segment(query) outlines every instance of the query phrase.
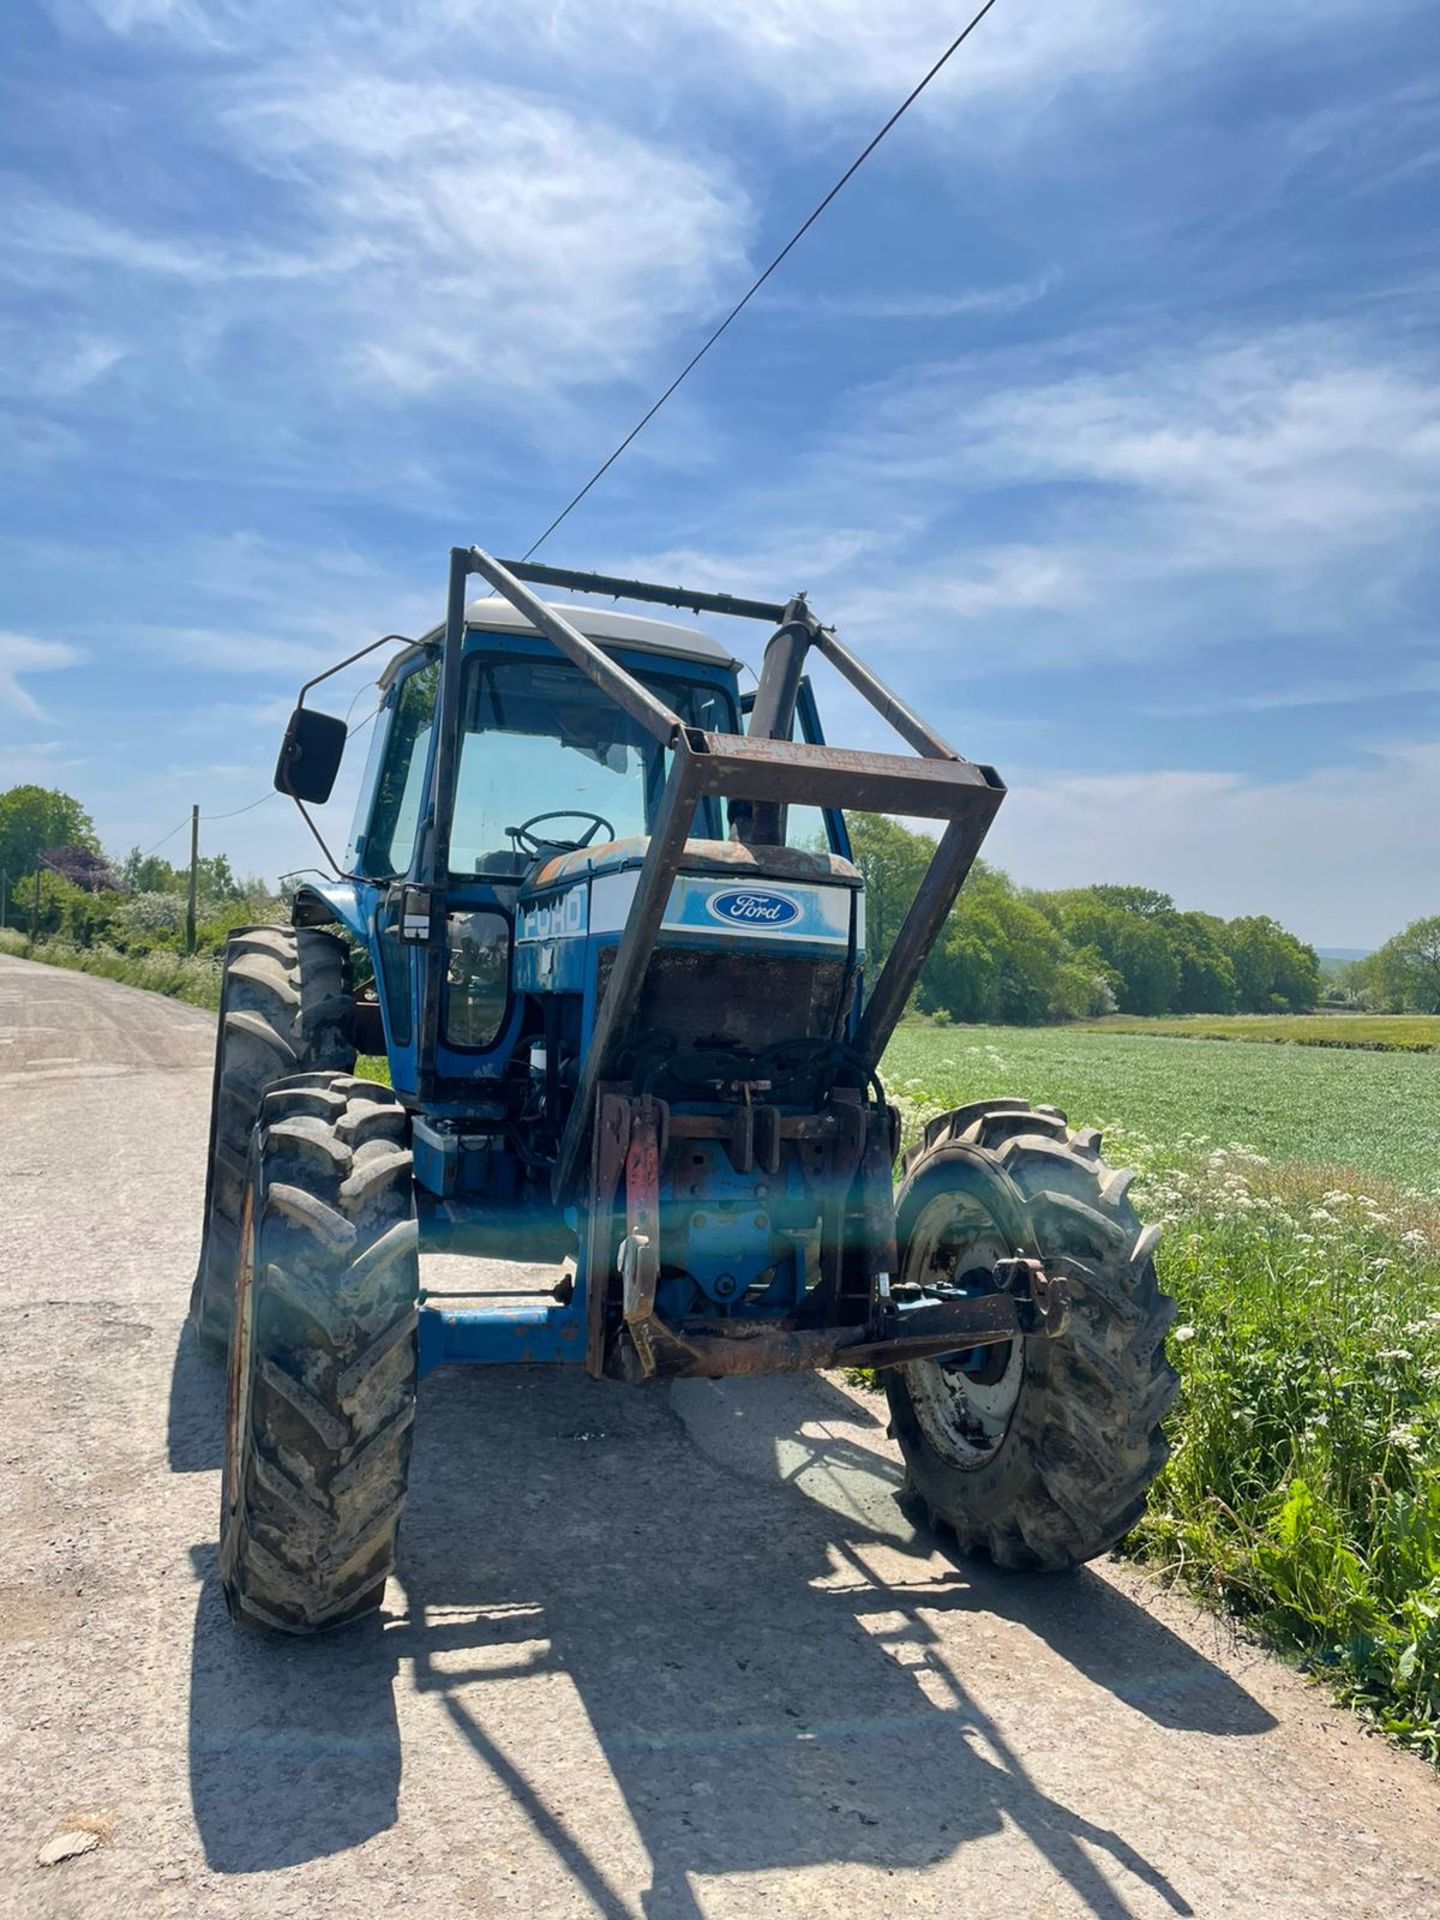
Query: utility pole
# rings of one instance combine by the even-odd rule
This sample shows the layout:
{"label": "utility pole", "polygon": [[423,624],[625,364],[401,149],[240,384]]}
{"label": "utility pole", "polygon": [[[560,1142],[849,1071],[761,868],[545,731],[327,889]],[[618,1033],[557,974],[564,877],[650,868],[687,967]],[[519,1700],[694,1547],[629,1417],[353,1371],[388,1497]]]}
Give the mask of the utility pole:
{"label": "utility pole", "polygon": [[35,895],[29,930],[29,951],[33,956],[41,910],[42,866],[38,852],[35,874]]}
{"label": "utility pole", "polygon": [[7,870],[0,869],[0,929],[5,928],[8,924],[7,912],[9,875]]}
{"label": "utility pole", "polygon": [[191,831],[191,849],[186,924],[186,953],[193,955],[196,947],[196,918],[197,908],[200,810],[198,804],[192,806]]}

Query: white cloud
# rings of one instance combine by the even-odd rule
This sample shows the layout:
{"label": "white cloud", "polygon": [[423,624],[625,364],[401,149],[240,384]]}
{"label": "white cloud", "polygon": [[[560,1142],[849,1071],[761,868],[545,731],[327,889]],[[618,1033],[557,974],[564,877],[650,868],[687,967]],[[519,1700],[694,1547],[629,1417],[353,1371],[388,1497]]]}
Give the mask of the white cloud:
{"label": "white cloud", "polygon": [[877,286],[847,294],[817,293],[792,289],[764,292],[758,304],[765,310],[821,319],[895,321],[924,321],[982,316],[1003,316],[1027,308],[1044,298],[1057,283],[1054,274],[1043,274],[1034,279],[950,293],[909,293]]}
{"label": "white cloud", "polygon": [[[281,700],[304,680],[390,631],[412,636],[429,630],[444,617],[444,554],[437,552],[432,578],[420,582],[342,543],[288,544],[244,530],[224,537],[197,538],[144,559],[113,552],[94,556],[100,605],[114,579],[123,579],[135,599],[152,604],[168,601],[167,582],[185,581],[184,618],[119,621],[107,613],[105,628],[127,644],[198,674],[227,674],[276,681],[272,697]],[[387,656],[382,649],[359,664],[339,686],[375,678]]]}
{"label": "white cloud", "polygon": [[1436,911],[1440,853],[1440,741],[1378,745],[1361,766],[1329,766],[1274,783],[1233,772],[1159,770],[1117,776],[1018,770],[986,850],[1023,883],[1045,887],[1121,879],[1162,888],[1184,905],[1228,915],[1266,912],[1317,944],[1373,946],[1418,915]]}
{"label": "white cloud", "polygon": [[488,388],[534,389],[553,379],[588,386],[629,370],[678,319],[713,304],[720,276],[739,271],[748,208],[720,171],[610,125],[490,84],[459,86],[321,75],[278,93],[265,88],[222,118],[249,161],[284,181],[322,247],[356,258],[344,292],[352,328],[347,357],[389,387],[412,391],[468,375]]}
{"label": "white cloud", "polygon": [[83,656],[76,648],[65,643],[37,639],[20,633],[0,631],[0,703],[28,719],[39,720],[45,718],[42,709],[21,683],[20,676],[24,674],[59,670],[79,663]]}
{"label": "white cloud", "polygon": [[[1215,0],[1201,9],[1157,9],[1141,0],[1051,0],[1026,7],[1001,3],[975,30],[937,83],[931,110],[939,117],[950,104],[1007,108],[1019,95],[1049,97],[1078,81],[1110,81],[1157,67],[1188,68],[1234,52],[1238,45],[1308,39],[1336,21],[1374,22],[1380,12],[1408,12],[1414,0],[1390,0],[1362,8],[1359,0],[1283,0],[1259,10],[1239,0]],[[898,0],[880,9],[862,0],[640,0],[629,11],[655,33],[678,22],[700,22],[731,41],[737,57],[754,75],[801,97],[842,93],[866,97],[908,90],[953,38],[974,6],[960,12],[931,0]],[[569,7],[561,17],[593,11]]]}
{"label": "white cloud", "polygon": [[1214,694],[1147,706],[1143,712],[1153,718],[1189,718],[1288,711],[1309,708],[1348,705],[1440,693],[1440,659],[1394,670],[1379,668],[1364,679],[1300,679],[1283,686],[1250,693]]}
{"label": "white cloud", "polygon": [[229,247],[180,235],[148,234],[33,192],[11,198],[1,215],[8,254],[5,271],[25,284],[34,284],[41,269],[30,263],[59,262],[55,285],[78,265],[117,269],[127,274],[176,280],[198,286],[314,278],[358,263],[358,254],[346,259],[242,244]]}
{"label": "white cloud", "polygon": [[1274,562],[1277,539],[1294,548],[1391,539],[1399,527],[1431,512],[1440,496],[1440,389],[1399,367],[1331,356],[1324,345],[1291,336],[1278,341],[1140,369],[1139,377],[1090,380],[1036,394],[1007,419],[1002,408],[993,419],[995,453],[1019,472],[1115,484],[1175,505],[1192,518],[1199,542],[1243,543],[1246,558]]}
{"label": "white cloud", "polygon": [[[53,316],[43,326],[0,312],[0,397],[14,404],[14,424],[7,431],[27,434],[42,445],[47,431],[55,436],[53,452],[63,456],[78,444],[67,428],[35,418],[35,404],[58,410],[67,420],[74,418],[64,404],[88,394],[125,359],[125,347],[106,332],[88,325],[73,325]],[[0,231],[0,250],[4,245],[4,234]]]}
{"label": "white cloud", "polygon": [[[1425,362],[1386,339],[1316,327],[1137,350],[1116,336],[922,366],[841,401],[820,443],[774,488],[758,489],[729,514],[738,559],[766,555],[771,579],[807,575],[818,605],[866,644],[942,654],[953,677],[1089,662],[1193,657],[1217,645],[1306,642],[1308,682],[1358,680],[1353,661],[1324,658],[1434,624],[1425,584],[1440,501],[1440,388]],[[983,624],[983,646],[960,630]],[[834,529],[864,529],[838,543]],[[712,555],[711,579],[727,569]]]}
{"label": "white cloud", "polygon": [[[483,52],[510,72],[527,60],[538,75],[576,68],[612,77],[672,73],[684,60],[713,87],[742,82],[803,110],[902,97],[955,36],[966,17],[934,0],[892,0],[884,7],[857,0],[634,0],[619,10],[608,0],[560,0],[541,8],[519,9],[505,0],[427,0],[402,10],[375,0],[317,13],[276,0],[75,0],[49,0],[57,20],[76,31],[86,19],[124,37],[166,35],[192,47],[251,51],[285,46],[312,56],[338,46],[394,59]],[[1189,70],[1250,47],[1313,41],[1319,32],[1350,23],[1371,27],[1384,15],[1414,11],[1415,0],[1279,0],[1260,10],[1240,0],[1213,0],[1204,9],[1160,10],[1136,0],[1043,0],[1036,6],[999,5],[978,25],[924,104],[933,124],[954,128],[957,105],[992,122],[1024,99],[1043,104],[1077,83],[1112,83],[1156,69]]]}
{"label": "white cloud", "polygon": [[8,274],[31,289],[72,285],[75,273],[169,280],[185,288],[190,302],[171,317],[190,339],[209,337],[209,353],[235,328],[271,332],[323,382],[339,374],[394,399],[436,387],[512,401],[563,387],[591,387],[635,370],[679,322],[710,311],[743,269],[749,205],[723,166],[641,137],[618,124],[490,83],[390,79],[321,62],[304,68],[267,67],[244,82],[204,82],[204,137],[219,142],[268,186],[267,241],[222,242],[178,228],[148,232],[34,196],[14,196],[3,219]]}
{"label": "white cloud", "polygon": [[928,481],[966,491],[1062,482],[1109,489],[1121,504],[1146,500],[1173,516],[1183,558],[1283,565],[1297,550],[1385,541],[1440,505],[1440,389],[1426,370],[1376,353],[1373,343],[1315,327],[1127,355],[1117,340],[1106,370],[1057,375],[1044,365],[1014,370],[976,363],[919,370],[878,397],[866,444],[871,463],[895,483]]}
{"label": "white cloud", "polygon": [[[258,697],[248,701],[216,701],[198,710],[175,729],[177,733],[189,736],[219,736],[234,739],[255,732],[262,732],[267,739],[279,741],[295,704],[294,694],[277,694]],[[386,658],[385,654],[377,654],[376,659]]]}
{"label": "white cloud", "polygon": [[75,754],[64,742],[53,740],[18,745],[12,742],[0,743],[0,788],[26,784],[49,786],[63,785],[79,771],[90,764],[86,756]]}
{"label": "white cloud", "polygon": [[1009,544],[987,547],[958,561],[933,562],[845,596],[846,624],[865,628],[895,623],[898,597],[907,609],[924,604],[932,623],[959,620],[969,622],[1002,614],[1058,614],[1074,612],[1097,598],[1097,584],[1083,554],[1040,544]]}

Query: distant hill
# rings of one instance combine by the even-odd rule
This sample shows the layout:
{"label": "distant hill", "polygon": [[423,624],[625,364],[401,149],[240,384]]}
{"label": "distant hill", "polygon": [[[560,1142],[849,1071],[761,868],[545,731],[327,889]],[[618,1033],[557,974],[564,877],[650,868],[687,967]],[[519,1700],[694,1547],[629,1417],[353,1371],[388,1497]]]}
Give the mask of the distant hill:
{"label": "distant hill", "polygon": [[1320,966],[1321,974],[1327,977],[1335,977],[1348,965],[1369,955],[1374,949],[1346,948],[1317,948],[1315,950]]}

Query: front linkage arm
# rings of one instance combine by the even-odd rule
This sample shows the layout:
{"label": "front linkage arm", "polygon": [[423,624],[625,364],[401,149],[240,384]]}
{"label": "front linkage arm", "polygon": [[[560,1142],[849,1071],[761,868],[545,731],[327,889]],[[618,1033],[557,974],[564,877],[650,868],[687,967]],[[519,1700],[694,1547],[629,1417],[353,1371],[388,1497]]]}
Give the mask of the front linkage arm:
{"label": "front linkage arm", "polygon": [[[818,1155],[827,1175],[846,1195],[836,1207],[823,1207],[822,1274],[809,1313],[793,1319],[666,1322],[656,1309],[660,1230],[660,1170],[672,1126],[687,1138],[726,1138],[725,1115],[671,1114],[666,1101],[647,1095],[635,1097],[613,1086],[602,1090],[594,1160],[588,1256],[592,1273],[609,1271],[613,1258],[609,1222],[624,1217],[617,1258],[622,1287],[622,1323],[606,1328],[606,1287],[590,1288],[587,1364],[592,1373],[610,1372],[634,1382],[663,1378],[726,1376],[812,1370],[840,1365],[887,1367],[1032,1335],[1053,1337],[1065,1331],[1069,1299],[1066,1281],[1046,1274],[1038,1259],[1019,1257],[996,1262],[993,1291],[977,1296],[945,1284],[890,1293],[895,1251],[888,1175],[895,1146],[893,1108],[865,1109],[837,1100],[817,1114],[784,1114],[766,1107],[748,1109],[778,1156],[783,1139]],[[855,1226],[866,1246],[863,1296],[840,1298],[845,1281],[843,1250]],[[886,1278],[877,1289],[870,1269],[878,1258]]]}

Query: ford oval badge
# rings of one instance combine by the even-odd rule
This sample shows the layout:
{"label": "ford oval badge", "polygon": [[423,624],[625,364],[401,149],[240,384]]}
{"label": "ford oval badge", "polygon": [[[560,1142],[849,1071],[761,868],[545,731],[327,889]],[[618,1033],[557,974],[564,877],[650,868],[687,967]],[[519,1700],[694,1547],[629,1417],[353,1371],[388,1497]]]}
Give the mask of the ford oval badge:
{"label": "ford oval badge", "polygon": [[746,888],[725,890],[712,895],[706,903],[709,913],[718,920],[731,925],[764,929],[784,927],[797,920],[802,912],[799,903],[787,896],[763,890]]}

